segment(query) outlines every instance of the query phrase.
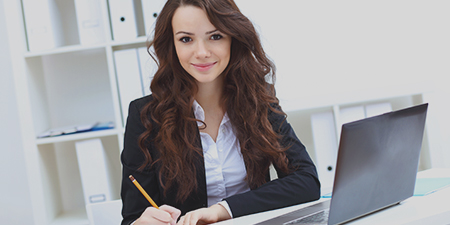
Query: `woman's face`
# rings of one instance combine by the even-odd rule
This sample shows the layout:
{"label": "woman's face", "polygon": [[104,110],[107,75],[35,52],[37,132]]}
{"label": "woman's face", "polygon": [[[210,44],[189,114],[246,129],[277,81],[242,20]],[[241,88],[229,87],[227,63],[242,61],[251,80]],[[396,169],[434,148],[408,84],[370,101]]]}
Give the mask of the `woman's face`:
{"label": "woman's face", "polygon": [[230,59],[231,41],[231,37],[217,30],[214,25],[210,22],[205,12],[200,8],[192,6],[181,6],[175,12],[172,21],[175,48],[179,61],[182,66],[191,76],[195,78],[198,84],[218,83],[222,79],[217,79],[222,73],[228,65]]}

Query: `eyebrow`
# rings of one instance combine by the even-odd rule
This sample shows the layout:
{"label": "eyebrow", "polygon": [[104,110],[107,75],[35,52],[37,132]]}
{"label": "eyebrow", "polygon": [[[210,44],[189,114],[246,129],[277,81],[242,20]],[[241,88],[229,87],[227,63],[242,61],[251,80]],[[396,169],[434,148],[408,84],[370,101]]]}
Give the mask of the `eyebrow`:
{"label": "eyebrow", "polygon": [[[174,35],[183,34],[190,35],[194,35],[194,33],[192,33],[184,31],[180,31],[178,32]],[[216,30],[209,31],[204,34],[208,34],[206,35],[211,34],[218,31],[218,29],[214,29]]]}

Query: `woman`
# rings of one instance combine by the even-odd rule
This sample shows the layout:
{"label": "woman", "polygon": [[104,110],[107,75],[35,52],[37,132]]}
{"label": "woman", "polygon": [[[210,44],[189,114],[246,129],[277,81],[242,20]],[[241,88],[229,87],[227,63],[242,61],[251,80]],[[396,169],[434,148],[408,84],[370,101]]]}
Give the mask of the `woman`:
{"label": "woman", "polygon": [[[315,167],[305,149],[287,122],[275,95],[274,85],[267,81],[275,79],[274,67],[263,51],[259,38],[251,22],[242,14],[232,0],[169,0],[162,10],[156,22],[154,38],[152,42],[159,67],[151,83],[152,95],[134,101],[130,104],[122,156],[123,174],[121,197],[123,201],[123,224],[175,224],[179,218],[178,224],[205,224],[319,199],[320,187]],[[152,207],[127,177],[132,174],[160,207],[159,211]],[[274,164],[279,178],[269,182],[269,165]]]}

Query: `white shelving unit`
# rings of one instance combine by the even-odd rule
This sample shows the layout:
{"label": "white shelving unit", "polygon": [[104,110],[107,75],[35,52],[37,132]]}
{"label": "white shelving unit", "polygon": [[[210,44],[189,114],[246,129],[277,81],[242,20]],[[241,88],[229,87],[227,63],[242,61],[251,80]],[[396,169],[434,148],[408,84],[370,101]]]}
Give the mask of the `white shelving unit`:
{"label": "white shelving unit", "polygon": [[[71,224],[76,225],[89,224],[86,211],[74,142],[90,139],[99,138],[107,152],[107,156],[112,164],[112,170],[114,187],[112,187],[114,199],[120,199],[120,185],[121,173],[120,154],[123,143],[123,125],[114,61],[114,51],[120,49],[146,47],[147,37],[141,36],[125,41],[114,41],[112,37],[108,4],[108,0],[100,0],[102,25],[105,30],[105,42],[83,46],[78,38],[78,32],[74,0],[47,0],[55,5],[62,29],[55,31],[64,37],[63,45],[52,49],[29,52],[23,4],[21,0],[4,1],[9,37],[11,44],[14,77],[16,86],[26,163],[34,220],[35,225],[52,224]],[[111,121],[115,124],[115,129],[88,132],[37,139],[37,135],[49,129],[61,127]]]}
{"label": "white shelving unit", "polygon": [[[334,157],[326,154],[334,153],[336,158],[337,149],[339,142],[341,125],[343,122],[341,113],[343,109],[354,107],[363,107],[369,105],[384,103],[388,103],[391,107],[393,111],[432,101],[432,93],[427,85],[419,88],[405,89],[402,92],[397,89],[385,89],[381,92],[373,92],[368,90],[353,94],[350,96],[346,94],[329,96],[326,98],[316,98],[316,101],[303,100],[304,104],[295,104],[294,101],[286,101],[288,120],[294,128],[298,136],[306,147],[317,167],[320,174],[326,171],[334,174],[334,166],[327,163],[323,163],[324,157],[327,161],[329,157]],[[330,125],[335,129],[333,133],[337,135],[330,140],[334,143],[327,146],[336,146],[336,149],[328,149],[324,153],[315,148],[312,123],[311,122],[311,116],[320,113],[328,113],[332,115],[334,124]],[[428,135],[429,130],[434,130],[436,124],[432,117],[428,116],[419,165],[419,170],[432,168],[433,164],[432,158],[436,153],[431,152],[432,145],[440,141]],[[323,186],[328,188],[332,188],[332,181],[329,176],[319,177]],[[327,132],[319,131],[325,136]],[[431,106],[428,114],[433,110]],[[297,102],[302,102],[299,98]]]}
{"label": "white shelving unit", "polygon": [[[71,224],[76,225],[89,224],[87,217],[75,147],[75,141],[97,138],[101,140],[113,165],[113,196],[119,200],[121,174],[120,155],[123,143],[123,123],[114,60],[114,51],[130,48],[146,47],[147,37],[143,36],[127,41],[113,41],[107,0],[100,0],[102,18],[106,36],[104,42],[90,45],[82,45],[79,40],[74,8],[74,0],[47,0],[58,2],[61,18],[64,29],[58,30],[65,38],[63,45],[54,49],[39,51],[28,51],[22,0],[4,1],[4,12],[7,19],[7,30],[10,42],[11,56],[19,109],[20,127],[23,143],[34,221],[35,225],[48,225]],[[389,102],[394,110],[429,101],[428,89],[409,86],[409,89],[369,90],[338,94],[332,90],[324,95],[295,97],[287,99],[281,99],[281,103],[302,142],[306,145],[313,159],[317,157],[314,147],[310,117],[313,113],[331,111],[335,117],[339,119],[339,109],[343,107],[381,102]],[[98,122],[113,121],[115,125],[114,129],[37,139],[38,134],[52,128]],[[429,168],[434,156],[429,151],[431,145],[439,140],[430,139],[426,134],[421,168]],[[435,122],[427,120],[427,129],[432,131]]]}

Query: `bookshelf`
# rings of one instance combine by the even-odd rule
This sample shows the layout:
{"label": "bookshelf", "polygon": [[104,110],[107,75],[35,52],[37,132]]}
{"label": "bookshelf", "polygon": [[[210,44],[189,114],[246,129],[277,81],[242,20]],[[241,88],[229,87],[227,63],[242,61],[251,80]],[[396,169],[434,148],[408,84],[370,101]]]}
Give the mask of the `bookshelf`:
{"label": "bookshelf", "polygon": [[[89,224],[85,207],[83,192],[76,154],[75,142],[97,138],[101,140],[109,158],[113,165],[112,170],[114,187],[112,187],[114,198],[119,199],[121,173],[120,154],[122,147],[124,127],[114,53],[120,50],[145,47],[147,39],[145,35],[118,41],[113,39],[108,0],[98,0],[100,9],[101,25],[104,29],[104,41],[96,43],[84,44],[78,37],[80,32],[76,20],[75,0],[38,0],[56,5],[57,19],[62,24],[54,31],[63,38],[59,45],[53,48],[30,51],[23,7],[26,0],[4,1],[4,11],[7,21],[7,31],[10,42],[13,72],[18,103],[21,132],[32,207],[34,224],[38,225],[45,224],[57,225],[61,224],[80,225]],[[377,89],[337,94],[331,89],[326,93],[322,93],[305,98],[297,95],[291,98],[281,98],[281,103],[291,123],[313,158],[317,156],[312,135],[311,115],[318,112],[332,112],[335,117],[339,118],[339,109],[345,107],[383,102],[389,102],[396,109],[428,101],[428,89],[411,87],[400,91],[394,88],[381,91]],[[38,134],[48,129],[66,126],[111,121],[115,124],[114,129],[44,138],[36,138]],[[423,167],[429,167],[428,157],[429,147],[425,147]],[[434,141],[430,139],[423,143],[430,145]],[[236,1],[241,5],[247,1]],[[155,7],[162,6],[155,3]],[[141,24],[146,21],[137,21]]]}
{"label": "bookshelf", "polygon": [[[123,39],[115,41],[112,34],[114,28],[111,22],[110,1],[106,0],[89,1],[81,0],[40,0],[36,2],[27,0],[4,1],[4,11],[7,21],[8,34],[10,42],[14,77],[18,101],[21,132],[24,142],[24,149],[34,224],[71,224],[75,225],[90,224],[87,215],[75,145],[75,142],[92,139],[100,139],[110,164],[113,200],[120,199],[120,184],[121,174],[120,153],[122,148],[124,125],[121,107],[121,96],[118,89],[114,52],[118,50],[146,47],[147,36],[142,32],[133,37]],[[76,4],[97,4],[98,10],[95,14],[99,22],[95,25],[103,29],[103,36],[93,43],[86,43],[79,34],[83,28],[78,26]],[[48,26],[58,40],[50,48],[44,43],[40,46],[29,40],[34,35],[27,25],[36,24],[26,20],[35,17],[43,22],[46,15],[40,17],[26,15],[37,12],[32,7],[40,7],[38,11],[49,12],[50,20],[58,22]],[[115,125],[113,129],[102,130],[43,138],[36,138],[40,133],[53,128],[112,121]],[[153,1],[150,11],[159,12],[162,1]],[[148,0],[135,1],[134,10],[142,10],[141,3],[149,5]],[[148,18],[136,17],[136,23],[142,26]]]}
{"label": "bookshelf", "polygon": [[[297,102],[304,102],[304,104],[295,104],[295,100],[285,101],[287,117],[300,139],[307,149],[318,170],[321,183],[324,188],[332,188],[334,176],[335,163],[339,144],[341,124],[350,122],[391,111],[393,111],[424,103],[429,102],[433,105],[433,94],[430,87],[424,86],[399,91],[395,88],[389,89],[384,89],[382,94],[368,90],[355,93],[349,96],[347,94],[328,96],[328,98],[322,98],[317,97],[315,102],[298,99]],[[435,153],[431,152],[432,146],[439,141],[436,137],[432,137],[427,133],[436,129],[436,122],[430,114],[433,110],[431,106],[429,110],[419,164],[419,170],[425,170],[433,167],[433,163],[432,158]],[[323,114],[328,115],[327,120],[323,121],[323,117],[318,118],[322,123],[326,123],[328,129],[325,131],[323,126],[314,127],[313,116]],[[368,113],[367,108],[371,106],[381,106],[389,105],[390,109],[385,109],[386,107],[374,114]],[[362,111],[362,115],[349,115],[348,110],[356,109]],[[317,148],[324,145],[328,148]],[[334,130],[329,132],[330,128]]]}

